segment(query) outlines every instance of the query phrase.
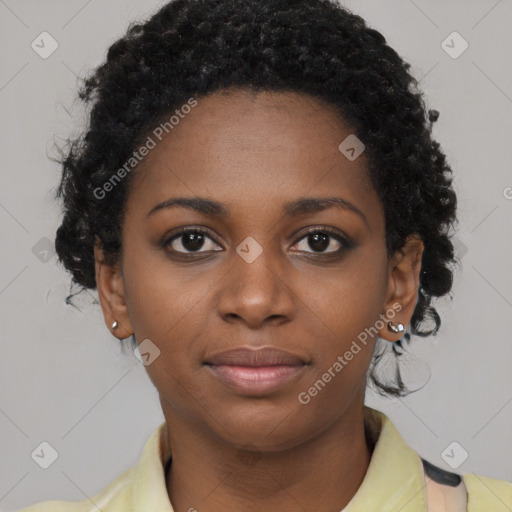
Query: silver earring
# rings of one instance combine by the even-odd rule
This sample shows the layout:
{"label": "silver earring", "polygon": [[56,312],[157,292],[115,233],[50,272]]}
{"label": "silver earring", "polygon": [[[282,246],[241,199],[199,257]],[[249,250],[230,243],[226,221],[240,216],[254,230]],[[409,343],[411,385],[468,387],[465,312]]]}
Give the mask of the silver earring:
{"label": "silver earring", "polygon": [[118,325],[118,322],[116,321],[114,321],[111,327],[113,331],[114,330],[117,329]]}
{"label": "silver earring", "polygon": [[405,331],[405,326],[401,323],[399,323],[395,326],[392,321],[388,322],[388,328],[391,332],[396,333],[400,333]]}

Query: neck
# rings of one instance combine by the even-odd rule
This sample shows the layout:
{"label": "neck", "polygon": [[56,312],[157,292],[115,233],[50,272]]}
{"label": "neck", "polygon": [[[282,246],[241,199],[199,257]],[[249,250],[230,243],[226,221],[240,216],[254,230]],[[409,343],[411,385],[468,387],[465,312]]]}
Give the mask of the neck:
{"label": "neck", "polygon": [[203,512],[216,512],[239,509],[254,512],[260,512],[276,509],[282,512],[295,512],[307,510],[338,511],[343,509],[353,497],[365,477],[371,457],[375,440],[365,422],[363,403],[341,416],[320,434],[290,449],[262,453],[231,448],[224,442],[185,422],[171,411],[163,409],[168,428],[167,433],[172,452],[172,459],[166,475],[167,489],[174,510],[199,510]]}

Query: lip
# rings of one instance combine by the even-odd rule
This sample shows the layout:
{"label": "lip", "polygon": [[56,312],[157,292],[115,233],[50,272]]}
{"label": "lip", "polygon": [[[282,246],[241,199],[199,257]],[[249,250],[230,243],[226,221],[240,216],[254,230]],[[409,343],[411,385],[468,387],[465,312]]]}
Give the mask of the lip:
{"label": "lip", "polygon": [[269,394],[276,391],[302,371],[308,364],[304,359],[297,355],[271,347],[265,347],[258,349],[242,347],[212,355],[204,364],[219,378],[231,388],[241,394],[251,396],[259,396]]}
{"label": "lip", "polygon": [[292,353],[272,347],[262,347],[257,349],[245,347],[240,347],[212,355],[205,362],[206,364],[219,365],[244,366],[258,367],[265,366],[288,365],[302,365],[306,363],[304,359]]}

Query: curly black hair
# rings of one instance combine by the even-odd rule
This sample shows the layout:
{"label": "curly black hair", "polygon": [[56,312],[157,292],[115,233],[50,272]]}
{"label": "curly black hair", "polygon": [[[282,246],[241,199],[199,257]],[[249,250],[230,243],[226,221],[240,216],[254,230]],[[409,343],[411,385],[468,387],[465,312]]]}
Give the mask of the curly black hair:
{"label": "curly black hair", "polygon": [[[63,199],[63,220],[56,234],[55,246],[59,261],[72,275],[72,285],[79,285],[80,291],[96,288],[93,245],[99,240],[109,264],[118,262],[122,249],[121,228],[133,173],[129,174],[109,191],[108,201],[96,193],[127,161],[150,132],[192,97],[199,98],[220,90],[287,91],[306,94],[335,109],[365,146],[371,180],[385,211],[385,231],[388,256],[403,247],[408,234],[418,234],[424,242],[418,299],[411,321],[411,333],[423,337],[436,334],[441,324],[440,317],[430,301],[451,291],[453,278],[451,264],[456,262],[449,229],[456,221],[456,195],[452,187],[452,171],[440,146],[432,137],[432,127],[439,115],[438,111],[427,108],[417,80],[409,73],[410,66],[389,46],[381,33],[369,27],[365,20],[332,0],[174,0],[166,4],[142,23],[132,22],[124,35],[110,46],[105,60],[81,84],[79,97],[88,109],[88,126],[80,136],[69,140],[61,155],[62,177],[55,196]],[[377,364],[384,352],[376,350],[369,373],[369,380],[382,395],[402,396],[410,392],[402,381],[398,367],[392,382],[378,376]],[[401,356],[411,336],[407,331],[401,340],[392,344],[394,355]]]}

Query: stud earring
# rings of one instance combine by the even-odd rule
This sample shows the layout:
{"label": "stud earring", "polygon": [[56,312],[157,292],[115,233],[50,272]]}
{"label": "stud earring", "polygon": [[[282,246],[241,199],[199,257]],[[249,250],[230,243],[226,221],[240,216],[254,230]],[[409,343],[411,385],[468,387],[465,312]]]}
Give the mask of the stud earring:
{"label": "stud earring", "polygon": [[112,327],[112,331],[113,330],[117,329],[118,325],[118,322],[116,321],[115,320],[112,324],[111,329]]}
{"label": "stud earring", "polygon": [[405,326],[401,323],[399,323],[395,326],[392,321],[388,322],[388,328],[391,332],[396,333],[406,332],[405,331]]}

